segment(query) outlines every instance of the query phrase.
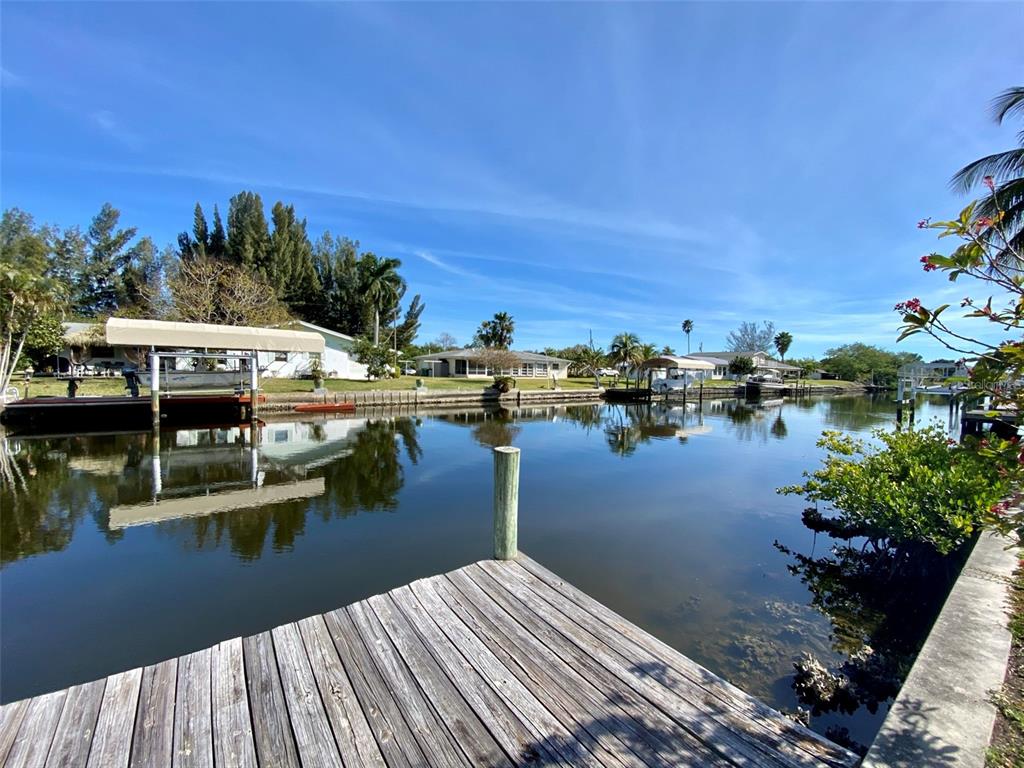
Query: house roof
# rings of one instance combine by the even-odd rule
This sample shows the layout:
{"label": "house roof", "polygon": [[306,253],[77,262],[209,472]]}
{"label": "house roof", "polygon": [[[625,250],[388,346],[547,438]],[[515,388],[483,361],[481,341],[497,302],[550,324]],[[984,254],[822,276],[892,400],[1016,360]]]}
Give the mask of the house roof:
{"label": "house roof", "polygon": [[342,333],[328,328],[323,327],[301,320],[294,320],[277,326],[284,328],[299,326],[313,332],[328,335],[348,341],[355,341],[354,337]]}
{"label": "house roof", "polygon": [[[453,350],[416,356],[413,360],[426,362],[431,359],[439,360],[448,359],[477,359],[483,350],[476,348],[464,348],[466,349]],[[514,355],[522,362],[553,362],[568,363],[572,361],[566,359],[553,357],[538,353],[512,350],[506,350]]]}
{"label": "house roof", "polygon": [[801,370],[799,367],[773,360],[766,359],[758,365],[759,368],[763,368],[771,370],[788,371],[797,371]]}
{"label": "house roof", "polygon": [[800,370],[798,367],[770,359],[765,352],[750,352],[746,351],[736,352],[724,352],[696,353],[689,356],[715,362],[716,365],[728,365],[735,357],[761,358],[762,362],[758,363],[758,367],[771,370],[786,371],[795,371]]}

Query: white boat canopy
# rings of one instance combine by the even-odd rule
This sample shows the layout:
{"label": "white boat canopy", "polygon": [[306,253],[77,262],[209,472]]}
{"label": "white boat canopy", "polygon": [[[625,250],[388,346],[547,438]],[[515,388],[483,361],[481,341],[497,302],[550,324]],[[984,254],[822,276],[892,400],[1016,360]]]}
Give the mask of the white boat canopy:
{"label": "white boat canopy", "polygon": [[203,349],[278,352],[289,352],[324,353],[325,343],[323,336],[314,332],[284,330],[276,328],[253,327],[164,321],[143,319],[109,318],[106,323],[106,343],[111,346],[150,347],[176,349]]}
{"label": "white boat canopy", "polygon": [[681,356],[671,356],[665,355],[648,359],[642,362],[640,366],[641,369],[669,369],[692,370],[714,370],[716,366],[712,363],[705,360]]}

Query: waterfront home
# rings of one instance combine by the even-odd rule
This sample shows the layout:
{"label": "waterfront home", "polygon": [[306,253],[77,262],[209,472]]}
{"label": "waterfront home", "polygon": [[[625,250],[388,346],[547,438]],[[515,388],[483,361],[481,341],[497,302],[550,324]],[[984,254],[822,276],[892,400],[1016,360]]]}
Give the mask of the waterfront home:
{"label": "waterfront home", "polygon": [[319,361],[325,376],[329,378],[363,380],[367,379],[367,366],[357,361],[354,355],[354,338],[340,332],[299,320],[294,320],[277,326],[283,329],[311,332],[320,335],[324,340],[325,347],[322,356],[316,353],[292,352],[260,353],[259,364],[263,377],[287,378],[300,377],[308,374],[314,361]]}
{"label": "waterfront home", "polygon": [[522,378],[549,378],[566,379],[568,372],[569,360],[532,352],[508,351],[518,359],[517,367],[497,371],[480,358],[485,351],[477,347],[421,355],[414,358],[416,370],[420,375],[438,377],[483,378],[499,375],[505,375]]}
{"label": "waterfront home", "polygon": [[722,352],[696,353],[689,356],[693,358],[708,360],[716,365],[714,375],[710,378],[737,378],[733,375],[728,373],[728,364],[737,357],[747,357],[753,360],[755,367],[755,374],[762,374],[774,373],[784,379],[791,378],[798,378],[801,372],[799,367],[791,365],[771,359],[765,352]]}

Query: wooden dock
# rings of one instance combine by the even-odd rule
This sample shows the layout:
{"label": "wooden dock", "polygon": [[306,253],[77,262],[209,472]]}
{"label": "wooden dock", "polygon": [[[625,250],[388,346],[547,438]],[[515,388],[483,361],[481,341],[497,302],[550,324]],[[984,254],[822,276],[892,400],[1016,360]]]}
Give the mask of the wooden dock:
{"label": "wooden dock", "polygon": [[653,766],[708,765],[786,768],[793,766],[854,766],[856,756],[789,720],[639,629],[525,556],[510,561],[483,561],[343,608],[142,668],[0,707],[0,764],[7,766],[169,766],[176,768],[238,766]]}

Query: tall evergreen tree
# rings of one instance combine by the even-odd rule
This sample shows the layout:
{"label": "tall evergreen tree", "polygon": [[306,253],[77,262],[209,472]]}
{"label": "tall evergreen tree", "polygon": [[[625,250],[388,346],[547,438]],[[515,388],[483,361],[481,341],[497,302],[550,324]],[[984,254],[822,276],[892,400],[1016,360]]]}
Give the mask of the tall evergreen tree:
{"label": "tall evergreen tree", "polygon": [[227,240],[225,231],[217,205],[215,204],[213,210],[213,228],[209,235],[208,254],[211,258],[222,260],[227,259]]}
{"label": "tall evergreen tree", "polygon": [[271,271],[269,261],[270,237],[261,197],[256,193],[244,190],[230,199],[227,226],[226,251],[231,261],[259,275],[262,279],[269,280]]}
{"label": "tall evergreen tree", "polygon": [[359,260],[358,253],[359,243],[344,237],[336,238],[327,230],[317,241],[313,249],[313,262],[315,274],[321,287],[319,303],[312,313],[315,323],[354,336],[362,335],[366,326],[364,303],[359,292]]}
{"label": "tall evergreen tree", "polygon": [[87,259],[80,284],[79,303],[74,309],[83,315],[94,316],[115,311],[126,299],[122,273],[131,262],[132,254],[128,245],[137,232],[135,228],[118,229],[120,212],[109,203],[105,203],[90,224],[87,236]]}
{"label": "tall evergreen tree", "polygon": [[200,204],[197,201],[194,211],[194,218],[191,236],[188,232],[180,232],[177,239],[181,258],[190,259],[202,259],[208,255],[210,240],[206,219]]}
{"label": "tall evergreen tree", "polygon": [[293,206],[284,204],[279,201],[273,206],[272,215],[274,229],[270,237],[269,259],[270,271],[270,281],[278,295],[293,311],[304,317],[309,318],[319,300],[319,284],[313,263],[312,248],[306,230],[306,221],[297,219]]}
{"label": "tall evergreen tree", "polygon": [[426,305],[421,302],[421,296],[416,294],[407,308],[402,323],[398,325],[396,335],[397,341],[396,345],[398,349],[406,349],[412,344],[418,334],[420,326],[420,317]]}
{"label": "tall evergreen tree", "polygon": [[65,299],[69,308],[75,308],[82,304],[88,288],[88,282],[86,278],[86,266],[88,258],[88,246],[86,238],[78,226],[71,226],[54,238],[51,259],[50,273],[66,287]]}

